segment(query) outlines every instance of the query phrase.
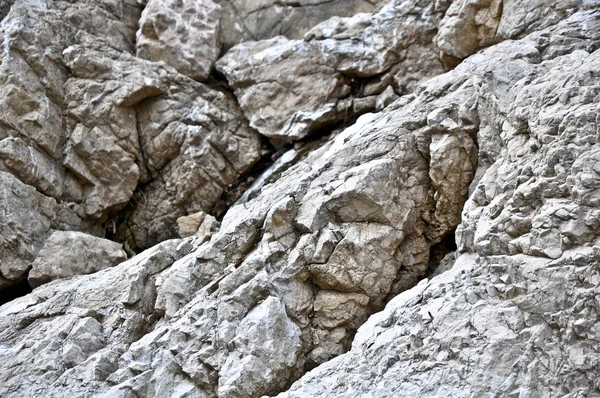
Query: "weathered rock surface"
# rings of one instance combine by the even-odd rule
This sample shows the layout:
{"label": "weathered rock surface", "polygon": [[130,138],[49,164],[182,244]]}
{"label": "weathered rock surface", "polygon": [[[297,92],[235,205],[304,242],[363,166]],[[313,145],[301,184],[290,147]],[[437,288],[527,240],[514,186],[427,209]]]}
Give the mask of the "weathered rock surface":
{"label": "weathered rock surface", "polygon": [[212,216],[203,212],[199,212],[187,216],[183,216],[177,219],[178,228],[180,237],[184,238],[191,236],[197,236],[201,238],[207,238],[217,231],[220,225],[220,223]]}
{"label": "weathered rock surface", "polygon": [[200,211],[209,211],[217,200],[221,197],[227,186],[231,184],[260,158],[260,142],[258,134],[250,128],[234,100],[225,94],[189,80],[178,81],[169,79],[169,92],[142,102],[137,109],[141,146],[150,180],[141,190],[141,194],[137,196],[138,204],[126,224],[130,233],[128,239],[132,247],[145,248],[164,240],[178,236],[176,220],[180,217]]}
{"label": "weathered rock surface", "polygon": [[385,91],[389,86],[393,88],[392,97],[411,91],[419,81],[440,74],[442,68],[432,41],[445,8],[430,1],[394,0],[374,14],[359,14],[351,18],[333,18],[318,25],[305,34],[303,40],[289,40],[284,37],[277,37],[270,40],[243,43],[230,50],[217,64],[217,68],[229,81],[251,126],[277,143],[297,140],[322,127],[347,120],[375,109],[380,95],[389,96]]}
{"label": "weathered rock surface", "polygon": [[[341,119],[292,119],[285,109],[264,109],[266,119],[254,118],[242,90],[254,90],[254,97],[276,106],[298,95],[298,106],[315,95],[309,113],[330,101],[309,83],[317,78],[366,79],[378,87],[363,97],[344,82],[349,100],[369,98],[383,105],[398,94],[392,78],[407,79],[414,90],[378,114],[367,114],[314,151],[303,152],[300,145],[283,155],[225,216],[217,233],[165,241],[119,265],[91,274],[55,281],[0,307],[0,396],[213,397],[252,397],[282,393],[288,396],[531,396],[598,396],[597,285],[600,254],[597,176],[600,42],[600,2],[587,0],[558,2],[554,11],[531,11],[538,2],[501,3],[481,0],[448,2],[392,2],[376,14],[333,20],[316,27],[301,42],[280,38],[237,46],[218,65],[232,79],[241,107],[258,129],[278,142],[300,138],[313,129]],[[66,119],[114,136],[128,171],[137,168],[141,203],[129,213],[130,236],[143,247],[176,233],[177,219],[197,213],[258,157],[258,140],[230,97],[180,74],[168,66],[138,59],[116,47],[80,34],[63,55],[72,74],[63,86],[70,88]],[[326,60],[308,68],[305,80],[284,92],[273,91],[266,67],[247,71],[234,55],[299,70],[298,60]],[[454,268],[414,287],[430,270],[430,250],[456,228],[457,258]],[[99,193],[94,157],[82,151],[79,156],[90,174],[67,172]],[[105,211],[84,189],[81,200],[70,207],[90,215]],[[452,71],[422,83],[416,82],[441,70],[437,45],[446,66],[466,58]],[[59,203],[6,174],[31,196]],[[65,148],[94,148],[70,134]],[[497,44],[501,29],[523,39]],[[298,122],[292,134],[281,134],[277,123]],[[354,49],[362,57],[336,58],[340,48]],[[116,133],[127,130],[133,116],[137,140]],[[402,48],[421,61],[398,62]],[[522,15],[525,22],[504,21],[505,15]],[[410,73],[419,62],[437,67]],[[7,154],[18,150],[19,144],[10,140]],[[469,52],[489,44],[489,48],[467,58]],[[325,54],[339,61],[333,68]]]}
{"label": "weathered rock surface", "polygon": [[384,3],[382,0],[263,0],[215,0],[223,9],[221,20],[223,50],[227,50],[234,45],[244,41],[266,39],[281,35],[285,36],[291,39],[299,39],[316,24],[335,16],[346,17],[374,11],[377,5]]}
{"label": "weathered rock surface", "polygon": [[399,96],[413,91],[419,83],[442,72],[442,64],[452,68],[463,59],[486,46],[509,39],[516,39],[536,30],[552,25],[582,8],[593,7],[593,3],[577,0],[560,2],[551,8],[537,1],[515,2],[503,2],[499,0],[458,0],[453,2],[437,1],[392,0],[374,14],[359,14],[349,18],[333,18],[316,26],[305,34],[302,40],[291,40],[281,37],[255,42],[246,42],[234,47],[217,64],[217,70],[224,74],[234,91],[251,126],[277,144],[295,141],[326,126],[354,119],[358,115],[375,110],[380,110]]}
{"label": "weathered rock surface", "polygon": [[500,44],[464,61],[454,72],[433,80],[424,90],[433,92],[467,78],[462,85],[474,83],[478,90],[480,176],[464,209],[457,235],[460,256],[451,270],[400,295],[359,330],[350,352],[312,371],[292,387],[285,397],[358,396],[388,397],[557,396],[598,396],[597,354],[599,349],[597,292],[599,279],[598,210],[595,200],[597,187],[593,160],[598,144],[598,67],[600,59],[600,12],[579,12],[554,27],[529,36],[524,40]]}
{"label": "weathered rock surface", "polygon": [[220,45],[220,28],[221,8],[211,0],[171,0],[167,1],[159,0],[150,0],[142,13],[140,21],[140,28],[137,33],[137,56],[154,61],[164,61],[181,73],[197,80],[205,80],[210,73],[211,69],[221,50]]}
{"label": "weathered rock surface", "polygon": [[[139,190],[137,205],[126,221],[127,231],[125,238],[133,249],[146,248],[159,242],[176,236],[176,220],[181,216],[202,210],[209,210],[226,188],[259,159],[260,142],[257,134],[249,128],[234,100],[225,94],[181,75],[163,64],[148,62],[124,53],[108,49],[88,41],[65,49],[65,61],[75,76],[67,82],[81,88],[72,91],[77,97],[71,103],[78,105],[74,112],[91,133],[100,130],[98,137],[84,142],[88,143],[88,153],[76,154],[65,161],[83,178],[98,179],[103,183],[94,185],[103,191],[108,190],[120,196],[120,208],[128,202],[139,183],[145,183]],[[106,157],[110,150],[96,150],[100,144],[108,141],[115,160],[109,163],[115,170],[107,170],[105,162],[93,155]],[[91,87],[99,87],[102,93],[92,103],[84,97]],[[120,139],[112,141],[101,133],[101,125],[106,125],[105,131],[115,132]],[[103,199],[110,195],[97,195],[91,197]],[[78,147],[75,142],[72,146],[76,152]]]}
{"label": "weathered rock surface", "polygon": [[81,221],[76,212],[70,207],[40,193],[34,188],[23,183],[11,174],[0,171],[0,289],[13,285],[24,278],[32,262],[53,230],[68,229],[76,229],[89,232],[94,232],[94,227]]}
{"label": "weathered rock surface", "polygon": [[68,231],[56,231],[48,238],[32,264],[32,268],[28,275],[29,284],[34,288],[52,280],[93,273],[105,268],[114,266],[127,259],[127,255],[119,243],[78,232]]}
{"label": "weathered rock surface", "polygon": [[582,8],[594,8],[595,1],[575,0],[557,1],[550,8],[546,2],[538,0],[519,1],[505,0],[455,0],[451,4],[439,26],[439,31],[435,39],[436,45],[440,52],[440,59],[448,66],[454,66],[463,59],[469,56],[481,48],[510,39],[515,39],[555,24]]}
{"label": "weathered rock surface", "polygon": [[[456,97],[462,107],[444,119],[453,129],[427,123],[428,115],[440,106],[431,97],[419,100],[394,114],[370,115],[284,173],[278,181],[263,187],[253,199],[228,211],[220,231],[209,241],[162,272],[153,283],[144,283],[148,301],[140,304],[160,319],[152,331],[130,347],[119,335],[132,333],[125,329],[105,337],[103,348],[120,346],[118,365],[112,371],[93,383],[87,377],[89,361],[69,371],[64,389],[56,390],[60,394],[107,391],[109,395],[139,394],[157,396],[183,391],[193,394],[233,396],[254,396],[281,391],[307,369],[345,351],[357,327],[382,306],[386,298],[413,285],[427,271],[429,248],[458,224],[462,202],[444,199],[450,194],[465,197],[476,165],[475,147],[470,135],[478,130],[470,106],[470,91]],[[10,378],[2,380],[6,390],[25,392],[32,387]],[[100,324],[118,309],[93,307]],[[29,298],[53,294],[60,282],[36,290]],[[27,311],[18,311],[0,320],[15,325]],[[57,377],[70,367],[55,356]],[[48,312],[47,301],[28,308],[36,313]],[[445,158],[435,151],[453,151],[456,156]],[[132,260],[109,270],[130,269]],[[186,383],[176,368],[181,367],[190,378]],[[101,304],[113,301],[118,308],[121,299],[112,297]],[[34,387],[40,392],[50,391],[39,383]],[[89,282],[83,277],[78,279],[85,290]],[[450,189],[445,180],[455,181]],[[101,271],[90,278],[101,278]],[[137,295],[129,304],[142,299]]]}
{"label": "weathered rock surface", "polygon": [[[185,77],[163,63],[148,62],[131,55],[140,12],[134,1],[31,1],[17,0],[3,7],[0,40],[3,44],[0,54],[0,171],[10,173],[51,200],[23,197],[23,203],[6,206],[35,214],[48,214],[48,203],[55,202],[65,213],[60,228],[45,222],[34,227],[3,222],[5,242],[13,242],[2,260],[3,284],[24,278],[28,267],[52,229],[81,230],[100,236],[104,235],[101,225],[130,202],[135,191],[148,201],[139,200],[132,222],[127,220],[127,234],[120,234],[135,249],[144,248],[176,235],[176,218],[191,212],[210,209],[226,187],[233,182],[260,157],[258,135],[249,128],[234,100],[226,94]],[[12,182],[7,183],[7,192],[12,190]],[[118,235],[114,225],[110,233]]]}

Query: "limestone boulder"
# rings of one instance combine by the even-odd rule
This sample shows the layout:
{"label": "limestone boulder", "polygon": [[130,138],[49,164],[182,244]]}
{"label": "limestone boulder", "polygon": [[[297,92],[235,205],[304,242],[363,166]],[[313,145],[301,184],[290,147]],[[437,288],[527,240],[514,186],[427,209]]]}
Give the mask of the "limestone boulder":
{"label": "limestone boulder", "polygon": [[173,67],[181,73],[197,80],[205,80],[210,73],[213,65],[221,51],[220,40],[220,29],[221,7],[210,0],[186,0],[182,1],[172,0],[167,1],[157,0],[150,0],[142,13],[137,34],[137,56],[152,61],[162,61]]}
{"label": "limestone boulder", "polygon": [[385,90],[391,86],[395,94],[403,94],[412,90],[418,82],[443,72],[432,41],[437,31],[437,24],[446,8],[429,1],[397,1],[384,5],[379,12],[371,14],[362,13],[350,18],[333,18],[314,27],[300,40],[291,40],[281,37],[260,41],[243,43],[230,50],[216,65],[217,70],[225,75],[252,127],[278,144],[296,141],[319,129],[338,123],[352,121],[359,115],[373,110],[390,95]]}
{"label": "limestone boulder", "polygon": [[59,203],[54,199],[41,194],[32,187],[25,184],[9,173],[0,171],[0,205],[1,211],[0,234],[0,289],[4,288],[17,283],[25,278],[32,262],[54,229],[75,229],[92,233],[99,233],[93,224],[83,222],[78,216],[80,209]]}
{"label": "limestone boulder", "polygon": [[137,108],[140,147],[143,154],[142,163],[146,176],[142,180],[144,184],[132,198],[136,205],[123,213],[120,235],[134,249],[147,248],[163,240],[178,236],[177,229],[177,219],[200,211],[209,212],[221,197],[229,185],[233,183],[261,157],[261,145],[259,135],[248,126],[234,100],[223,93],[187,79],[179,80],[166,80],[171,85],[165,93],[141,102]]}
{"label": "limestone boulder", "polygon": [[31,270],[27,276],[30,286],[36,287],[56,279],[67,278],[77,275],[90,274],[118,264],[127,259],[127,255],[119,243],[96,237],[80,232],[65,231],[56,231],[45,241],[44,245],[31,265]]}
{"label": "limestone boulder", "polygon": [[233,46],[245,41],[262,40],[281,35],[291,39],[301,39],[306,32],[319,23],[335,16],[348,17],[360,13],[372,12],[377,6],[386,2],[382,0],[369,1],[365,0],[302,0],[298,1],[282,0],[263,0],[259,1],[249,0],[215,0],[222,7],[221,26],[223,50],[227,50]]}

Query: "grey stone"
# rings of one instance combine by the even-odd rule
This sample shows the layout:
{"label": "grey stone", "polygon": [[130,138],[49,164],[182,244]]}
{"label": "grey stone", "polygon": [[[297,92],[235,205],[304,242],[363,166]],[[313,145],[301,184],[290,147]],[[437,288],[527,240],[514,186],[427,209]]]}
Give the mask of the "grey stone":
{"label": "grey stone", "polygon": [[410,92],[420,81],[443,72],[432,41],[444,9],[429,1],[409,2],[398,0],[387,4],[374,14],[361,13],[349,18],[333,18],[316,26],[306,33],[302,40],[291,40],[281,37],[260,41],[243,43],[233,48],[217,62],[216,68],[227,77],[251,126],[277,144],[298,140],[320,128],[354,118],[376,108],[379,94],[389,97],[390,93],[385,89],[391,86],[396,94]]}
{"label": "grey stone", "polygon": [[[230,397],[271,395],[296,396],[451,397],[490,396],[593,396],[597,394],[598,311],[597,292],[600,268],[597,157],[600,15],[597,1],[559,1],[551,11],[535,2],[503,2],[499,23],[495,2],[457,1],[443,23],[450,2],[392,2],[375,14],[333,20],[318,26],[300,42],[279,38],[235,47],[218,65],[240,64],[259,55],[297,67],[291,60],[336,54],[340,41],[365,56],[337,66],[321,63],[323,80],[367,77],[372,84],[350,99],[365,112],[405,92],[394,88],[392,76],[412,82],[404,95],[377,114],[365,113],[356,123],[315,144],[301,143],[286,152],[224,216],[219,230],[212,235],[165,241],[114,267],[46,284],[0,308],[0,396]],[[146,201],[133,211],[141,221],[134,232],[145,245],[167,237],[179,217],[205,210],[204,206],[257,159],[258,138],[245,123],[232,98],[180,74],[164,64],[137,59],[114,44],[83,37],[64,54],[74,74],[68,79],[69,113],[91,108],[89,122],[108,135],[119,131],[117,113],[135,108],[138,147],[130,135],[118,142],[134,156]],[[7,173],[7,181],[52,209],[57,200],[44,195],[55,185],[23,171],[18,177],[39,185],[38,192]],[[410,72],[417,65],[440,65],[434,39],[441,23],[448,52],[456,45],[456,69],[438,76],[441,66]],[[429,281],[431,248],[455,232],[458,249]],[[400,24],[419,39],[406,47],[389,46],[391,24]],[[321,95],[308,80],[297,80],[298,99]],[[257,101],[278,106],[268,89],[254,91]],[[12,138],[1,147],[7,159],[23,145]],[[414,61],[398,63],[393,48],[405,48]],[[451,32],[463,23],[475,46]],[[249,106],[239,93],[261,84],[243,86],[235,87],[246,115]],[[200,163],[204,159],[228,159],[215,168]],[[84,215],[87,189],[74,209]],[[75,100],[97,88],[94,101]],[[198,164],[207,175],[190,171],[184,166]],[[15,157],[1,167],[20,168]],[[207,156],[207,141],[219,156]],[[482,6],[481,19],[470,7]],[[286,47],[290,58],[277,58]],[[316,52],[300,58],[306,48]],[[103,184],[85,183],[88,190]],[[518,22],[504,19],[519,14]],[[145,235],[154,221],[157,229]],[[243,78],[261,77],[257,71]]]}
{"label": "grey stone", "polygon": [[223,9],[221,20],[222,42],[224,51],[243,41],[268,39],[277,36],[282,35],[292,39],[299,39],[316,24],[335,16],[346,17],[361,13],[371,12],[379,5],[386,2],[382,0],[305,0],[295,1],[285,0],[281,1],[277,0],[215,0]]}
{"label": "grey stone", "polygon": [[220,29],[221,7],[210,0],[172,0],[166,1],[150,0],[142,13],[140,21],[140,28],[137,33],[137,56],[153,61],[163,61],[181,73],[197,80],[205,80],[210,73],[212,67],[220,52]]}
{"label": "grey stone", "polygon": [[28,277],[29,284],[34,288],[52,280],[93,273],[105,268],[114,266],[127,259],[127,255],[123,249],[121,244],[79,232],[67,231],[56,231],[49,237],[33,262]]}

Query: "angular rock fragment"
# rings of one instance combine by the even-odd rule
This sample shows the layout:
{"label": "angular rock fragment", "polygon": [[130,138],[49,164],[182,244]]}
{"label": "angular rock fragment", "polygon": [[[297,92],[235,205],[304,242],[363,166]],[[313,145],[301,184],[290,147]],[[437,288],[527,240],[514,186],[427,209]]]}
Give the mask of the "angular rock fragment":
{"label": "angular rock fragment", "polygon": [[31,287],[37,287],[52,280],[93,273],[118,264],[127,259],[127,255],[123,249],[121,244],[79,232],[67,231],[56,231],[49,237],[31,265],[32,268],[27,278]]}
{"label": "angular rock fragment", "polygon": [[398,95],[410,91],[421,80],[439,74],[442,70],[432,43],[437,27],[437,23],[443,14],[444,8],[439,9],[430,1],[398,1],[387,4],[376,14],[359,14],[351,18],[333,18],[316,26],[306,33],[303,40],[290,40],[280,37],[262,41],[243,43],[235,47],[217,62],[216,68],[227,77],[251,126],[277,144],[295,141],[322,127],[350,119],[375,109],[380,96],[390,85]]}
{"label": "angular rock fragment", "polygon": [[173,67],[179,72],[196,80],[205,80],[210,73],[212,67],[220,52],[220,27],[221,7],[210,0],[150,0],[142,13],[137,34],[137,56],[152,61],[162,61]]}
{"label": "angular rock fragment", "polygon": [[183,216],[177,219],[177,223],[180,237],[198,236],[202,239],[212,236],[213,233],[217,231],[220,223],[212,216],[203,212],[199,212],[187,216]]}
{"label": "angular rock fragment", "polygon": [[227,50],[234,45],[244,41],[267,39],[281,35],[291,39],[301,39],[304,33],[320,22],[335,16],[346,17],[361,13],[372,12],[378,5],[383,4],[385,0],[299,0],[263,0],[259,1],[249,0],[214,0],[223,7],[221,22],[223,50]]}

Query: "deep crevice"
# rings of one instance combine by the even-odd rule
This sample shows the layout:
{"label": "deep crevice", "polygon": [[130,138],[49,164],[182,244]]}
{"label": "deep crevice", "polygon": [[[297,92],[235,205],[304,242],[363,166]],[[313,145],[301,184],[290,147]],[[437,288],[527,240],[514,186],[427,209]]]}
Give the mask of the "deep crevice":
{"label": "deep crevice", "polygon": [[26,295],[32,292],[33,290],[29,284],[26,277],[17,283],[13,285],[0,290],[0,306],[11,301],[15,299]]}
{"label": "deep crevice", "polygon": [[0,21],[1,21],[7,16],[10,11],[15,0],[8,0],[4,2],[0,2]]}
{"label": "deep crevice", "polygon": [[440,266],[444,266],[444,261],[443,261],[448,254],[456,251],[457,249],[455,234],[455,230],[453,230],[445,236],[441,241],[434,245],[430,249],[430,253],[428,266],[427,271],[424,277],[428,278],[433,275]]}

